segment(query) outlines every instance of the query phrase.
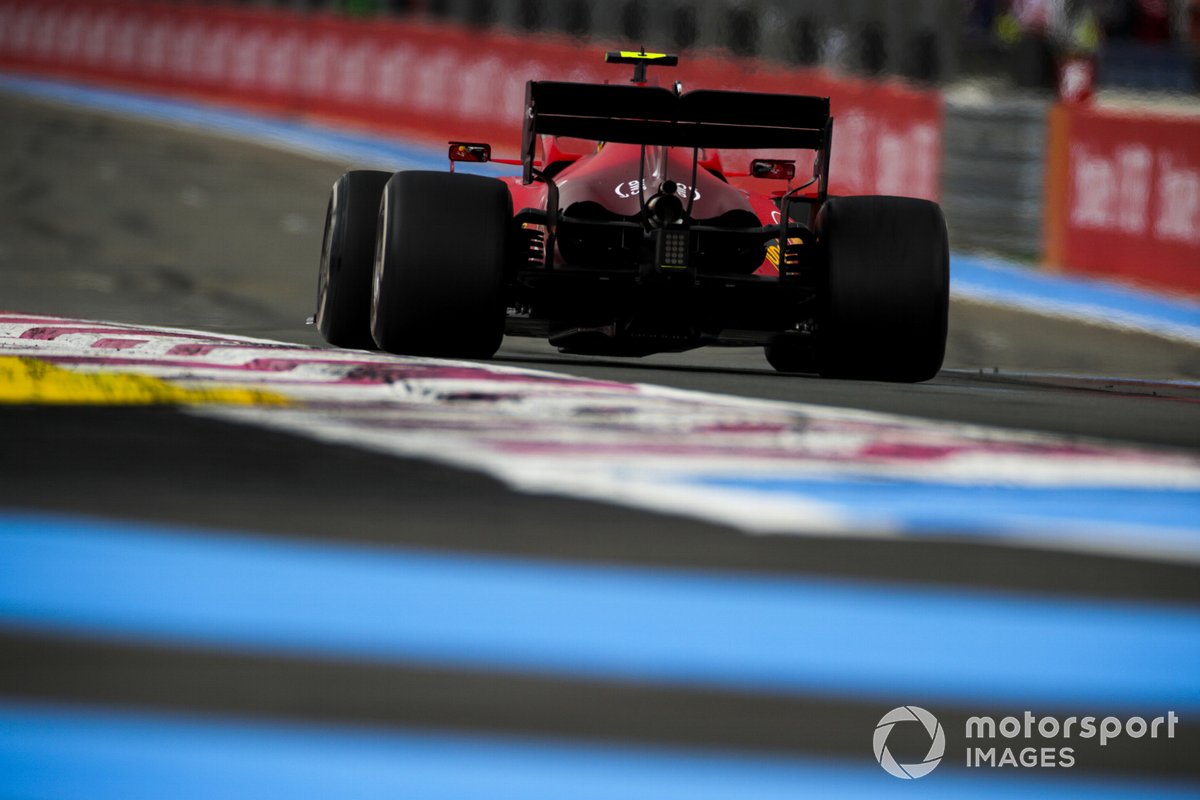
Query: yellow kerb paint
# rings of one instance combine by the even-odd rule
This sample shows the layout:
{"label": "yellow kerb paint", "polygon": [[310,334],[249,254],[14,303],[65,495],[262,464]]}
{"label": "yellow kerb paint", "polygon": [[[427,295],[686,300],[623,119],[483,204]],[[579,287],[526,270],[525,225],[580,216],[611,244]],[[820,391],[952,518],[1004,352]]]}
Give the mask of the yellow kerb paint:
{"label": "yellow kerb paint", "polygon": [[92,405],[141,405],[218,404],[283,406],[291,403],[286,396],[273,392],[227,387],[197,389],[180,387],[154,377],[122,372],[80,372],[64,369],[34,358],[0,357],[0,404]]}

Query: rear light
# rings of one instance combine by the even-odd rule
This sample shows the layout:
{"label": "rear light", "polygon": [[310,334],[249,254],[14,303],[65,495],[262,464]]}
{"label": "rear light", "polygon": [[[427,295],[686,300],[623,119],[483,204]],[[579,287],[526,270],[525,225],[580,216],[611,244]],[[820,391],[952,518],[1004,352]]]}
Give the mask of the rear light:
{"label": "rear light", "polygon": [[689,231],[685,229],[664,229],[658,230],[657,253],[657,263],[660,269],[684,269],[688,267],[690,245],[689,238]]}

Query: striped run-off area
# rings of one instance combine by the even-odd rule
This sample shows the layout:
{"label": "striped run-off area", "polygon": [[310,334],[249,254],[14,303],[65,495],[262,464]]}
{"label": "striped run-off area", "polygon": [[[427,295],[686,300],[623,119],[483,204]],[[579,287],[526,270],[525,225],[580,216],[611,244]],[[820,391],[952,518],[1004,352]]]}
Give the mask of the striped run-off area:
{"label": "striped run-off area", "polygon": [[[1193,796],[1200,788],[1193,717],[1200,709],[1200,597],[1195,573],[1200,547],[1200,460],[1189,454],[800,404],[765,402],[495,366],[314,349],[242,337],[0,313],[1,400],[21,409],[100,408],[141,438],[156,428],[191,431],[172,458],[184,482],[211,442],[249,459],[263,436],[281,453],[326,452],[335,466],[416,464],[394,488],[418,498],[433,471],[452,470],[464,498],[485,509],[468,542],[424,536],[398,516],[368,532],[369,498],[348,506],[341,532],[318,525],[290,532],[13,510],[0,515],[0,776],[12,796],[84,797],[265,797],[717,797],[876,796],[904,788],[932,796]],[[1071,769],[966,768],[966,718],[1035,714],[1181,718],[1174,736],[1032,743],[1075,748]],[[881,771],[870,748],[873,729],[889,708],[911,704],[932,710],[946,730],[945,762],[914,788]],[[516,493],[562,524],[558,539],[504,545],[514,522],[503,499]],[[655,543],[626,535],[610,516],[662,513]],[[902,565],[913,556],[928,562],[917,581]],[[113,677],[136,668],[143,678],[136,687]],[[70,693],[55,683],[80,666]],[[54,459],[105,458],[81,451]],[[588,539],[598,519],[607,539]]]}
{"label": "striped run-off area", "polygon": [[[74,392],[89,402],[140,402],[121,399],[122,387],[149,380],[159,386],[160,402],[191,404],[197,413],[484,471],[520,490],[590,498],[698,517],[761,533],[798,534],[835,531],[848,536],[957,536],[1083,550],[1196,560],[1200,555],[1200,461],[1195,456],[810,405],[778,403],[569,377],[517,368],[305,348],[281,343],[154,328],[140,328],[0,315],[0,333],[12,376],[23,358],[48,365],[40,376],[23,366],[19,380],[9,380],[10,401],[67,402]],[[61,389],[71,374],[89,377],[95,398],[80,388]]]}

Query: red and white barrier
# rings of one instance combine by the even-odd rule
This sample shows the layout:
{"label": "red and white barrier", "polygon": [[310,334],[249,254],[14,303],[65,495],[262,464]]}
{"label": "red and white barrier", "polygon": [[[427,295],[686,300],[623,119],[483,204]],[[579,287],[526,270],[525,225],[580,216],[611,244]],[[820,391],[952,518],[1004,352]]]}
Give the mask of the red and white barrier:
{"label": "red and white barrier", "polygon": [[[487,139],[503,152],[517,149],[527,79],[625,81],[629,68],[600,64],[599,53],[559,38],[529,39],[422,22],[375,19],[368,21],[276,10],[103,0],[0,0],[0,67],[247,105],[274,112],[323,116],[402,135]],[[839,194],[881,193],[937,198],[942,126],[940,95],[903,86],[833,78],[817,70],[792,70],[754,62],[696,58],[661,76],[663,81],[680,79],[690,88],[725,88],[830,95],[836,118],[832,190]]]}
{"label": "red and white barrier", "polygon": [[1057,211],[1048,217],[1047,260],[1070,269],[1149,284],[1200,295],[1200,117],[1174,117],[1125,114],[1094,108],[1063,106],[1052,113],[1050,159],[1047,206]]}

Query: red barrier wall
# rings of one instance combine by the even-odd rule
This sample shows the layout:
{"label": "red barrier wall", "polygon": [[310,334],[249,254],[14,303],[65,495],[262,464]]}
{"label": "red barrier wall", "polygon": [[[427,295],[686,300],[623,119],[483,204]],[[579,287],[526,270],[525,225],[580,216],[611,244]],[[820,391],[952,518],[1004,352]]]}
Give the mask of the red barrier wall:
{"label": "red barrier wall", "polygon": [[1070,270],[1098,274],[1200,295],[1200,118],[1135,115],[1087,107],[1061,106],[1052,112],[1047,206],[1059,210],[1048,218],[1047,261]]}
{"label": "red barrier wall", "polygon": [[[419,22],[388,20],[363,21],[275,10],[102,0],[48,0],[36,3],[0,0],[0,67],[251,105],[269,111],[333,117],[376,129],[412,135],[490,140],[499,152],[514,153],[518,146],[525,83],[529,78],[589,81],[626,81],[630,68],[601,64],[599,48],[582,50],[577,43],[556,39],[532,40]],[[753,63],[705,59],[685,60],[678,70],[663,71],[662,81],[682,80],[688,88],[734,88],[831,95],[835,116],[833,191],[843,194],[868,193],[901,194],[937,198],[942,127],[940,95],[904,87],[830,78],[817,71],[759,68]]]}

